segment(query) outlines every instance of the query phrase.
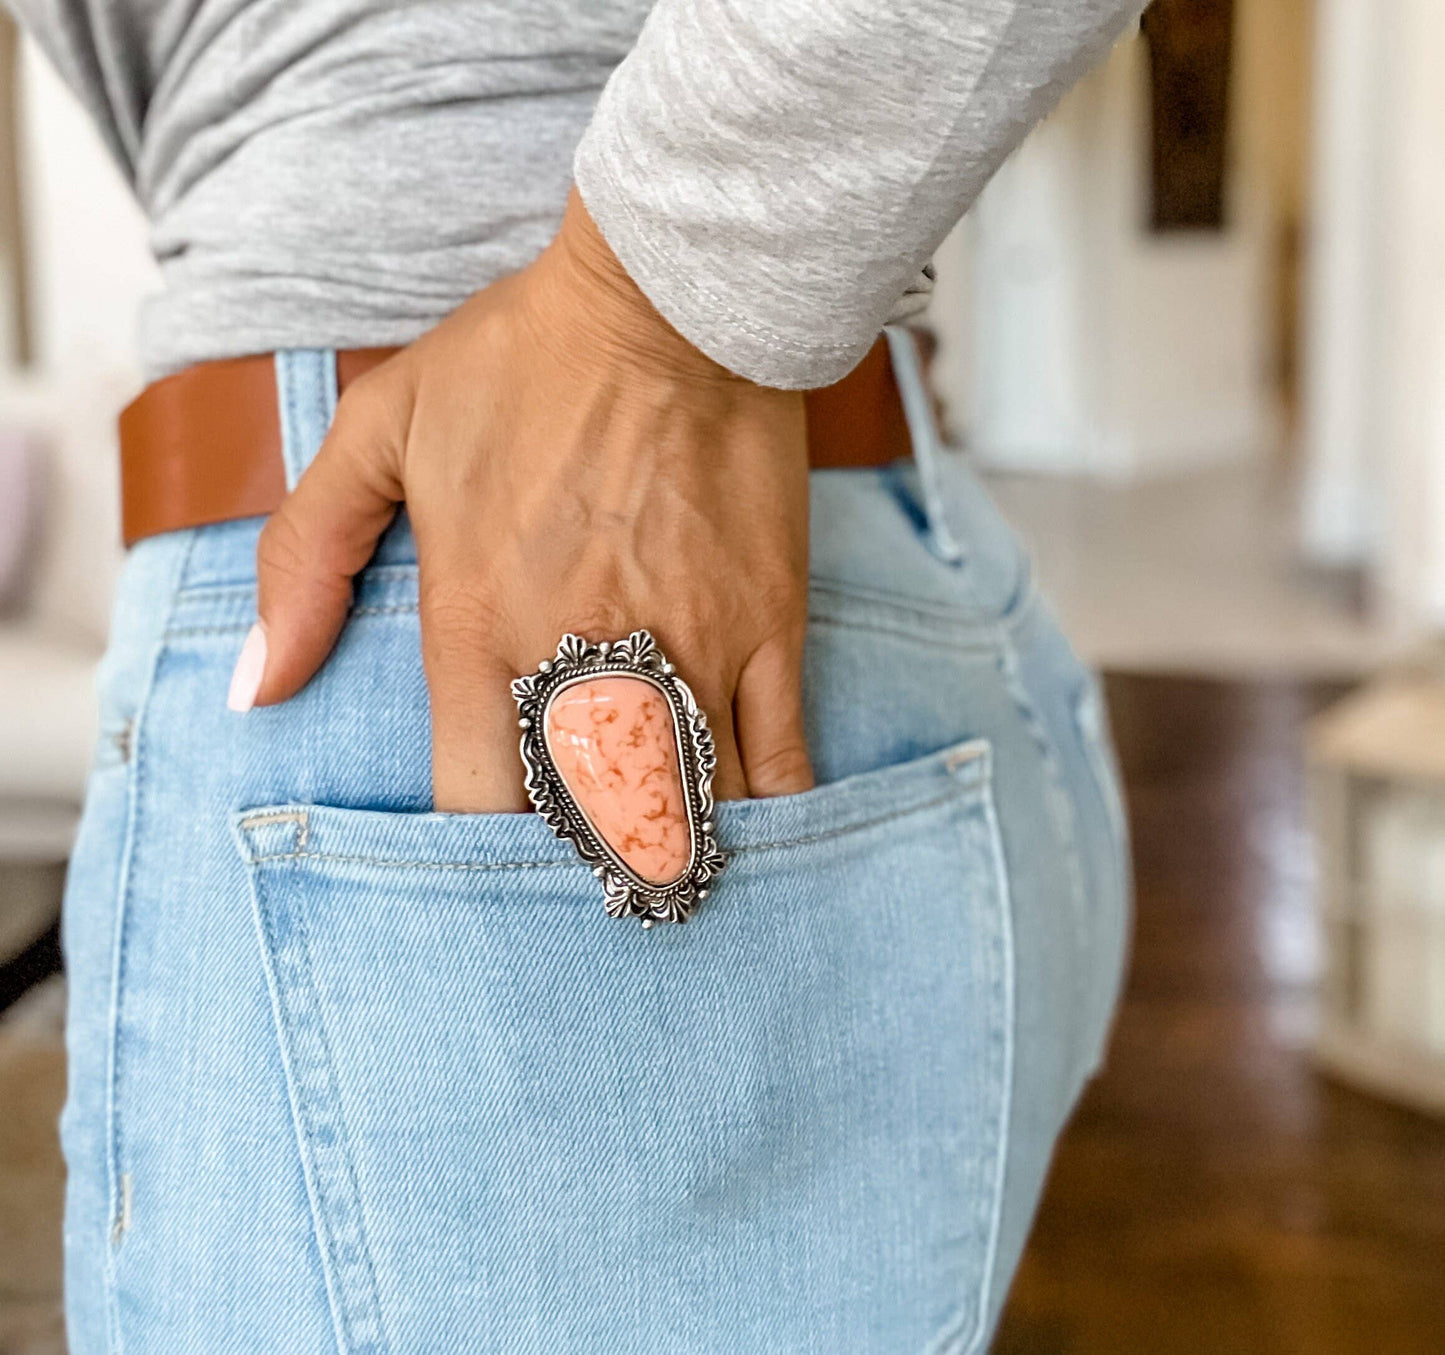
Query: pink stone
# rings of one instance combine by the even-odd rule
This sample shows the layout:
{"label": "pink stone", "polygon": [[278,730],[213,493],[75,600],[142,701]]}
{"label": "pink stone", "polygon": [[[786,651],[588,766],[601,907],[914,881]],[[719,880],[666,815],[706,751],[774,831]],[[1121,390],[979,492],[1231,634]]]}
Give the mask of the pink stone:
{"label": "pink stone", "polygon": [[692,844],[678,759],[676,733],[670,704],[660,688],[645,679],[623,675],[611,675],[574,682],[559,689],[545,707],[544,732],[548,750],[566,786],[594,828],[634,873],[652,885],[664,886],[678,879],[690,864]]}

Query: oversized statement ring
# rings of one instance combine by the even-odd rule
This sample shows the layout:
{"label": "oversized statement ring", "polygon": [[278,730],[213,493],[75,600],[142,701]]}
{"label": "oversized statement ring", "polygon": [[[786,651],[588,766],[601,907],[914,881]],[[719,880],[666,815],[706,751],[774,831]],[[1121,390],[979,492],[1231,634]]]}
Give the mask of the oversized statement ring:
{"label": "oversized statement ring", "polygon": [[712,782],[716,759],[713,736],[693,694],[646,630],[636,630],[623,641],[592,643],[573,633],[562,637],[554,659],[541,662],[536,673],[513,680],[512,691],[520,709],[521,750],[530,802],[557,836],[571,843],[603,885],[606,913],[617,918],[636,917],[648,928],[655,921],[686,922],[726,863],[714,836]]}

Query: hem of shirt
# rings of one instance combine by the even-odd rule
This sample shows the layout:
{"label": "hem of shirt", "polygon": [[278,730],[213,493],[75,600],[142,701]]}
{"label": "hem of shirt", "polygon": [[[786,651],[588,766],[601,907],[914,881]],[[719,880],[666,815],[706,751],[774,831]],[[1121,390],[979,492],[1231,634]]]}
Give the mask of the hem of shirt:
{"label": "hem of shirt", "polygon": [[646,228],[638,219],[608,148],[589,133],[579,145],[574,161],[574,180],[588,211],[620,262],[658,311],[689,342],[730,371],[760,385],[783,389],[811,389],[833,384],[846,376],[867,352],[876,338],[877,329],[848,343],[806,344],[780,336],[753,317],[742,314],[672,262],[654,237],[666,227]]}

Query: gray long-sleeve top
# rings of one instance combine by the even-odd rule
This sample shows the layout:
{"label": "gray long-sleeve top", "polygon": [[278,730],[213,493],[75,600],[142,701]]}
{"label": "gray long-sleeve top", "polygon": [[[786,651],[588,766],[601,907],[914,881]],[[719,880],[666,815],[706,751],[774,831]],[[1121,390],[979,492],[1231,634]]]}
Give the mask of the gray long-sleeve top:
{"label": "gray long-sleeve top", "polygon": [[296,346],[366,346],[409,342],[481,286],[533,259],[555,230],[572,176],[612,248],[662,314],[699,348],[738,373],[768,384],[803,388],[839,379],[870,345],[886,315],[1001,160],[1142,7],[1143,0],[257,0],[8,0],[92,113],[147,212],[165,286],[141,316],[142,359],[152,376],[204,359]]}

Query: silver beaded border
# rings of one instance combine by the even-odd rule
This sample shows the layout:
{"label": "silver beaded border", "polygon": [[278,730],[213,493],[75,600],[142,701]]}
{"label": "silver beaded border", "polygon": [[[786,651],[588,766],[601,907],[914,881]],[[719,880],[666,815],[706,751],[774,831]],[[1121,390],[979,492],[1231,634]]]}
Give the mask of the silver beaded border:
{"label": "silver beaded border", "polygon": [[[712,734],[690,688],[675,671],[647,630],[636,630],[623,640],[593,643],[576,634],[563,635],[553,659],[540,662],[536,673],[515,679],[510,687],[519,707],[520,751],[526,771],[526,790],[535,809],[558,837],[570,842],[603,885],[605,910],[611,917],[638,917],[645,928],[656,922],[686,922],[727,863],[714,834],[712,780],[717,762]],[[578,681],[615,674],[639,677],[655,685],[668,701],[673,717],[691,840],[690,866],[679,879],[661,888],[635,874],[601,836],[571,794],[556,767],[544,737],[547,704],[562,689]]]}

